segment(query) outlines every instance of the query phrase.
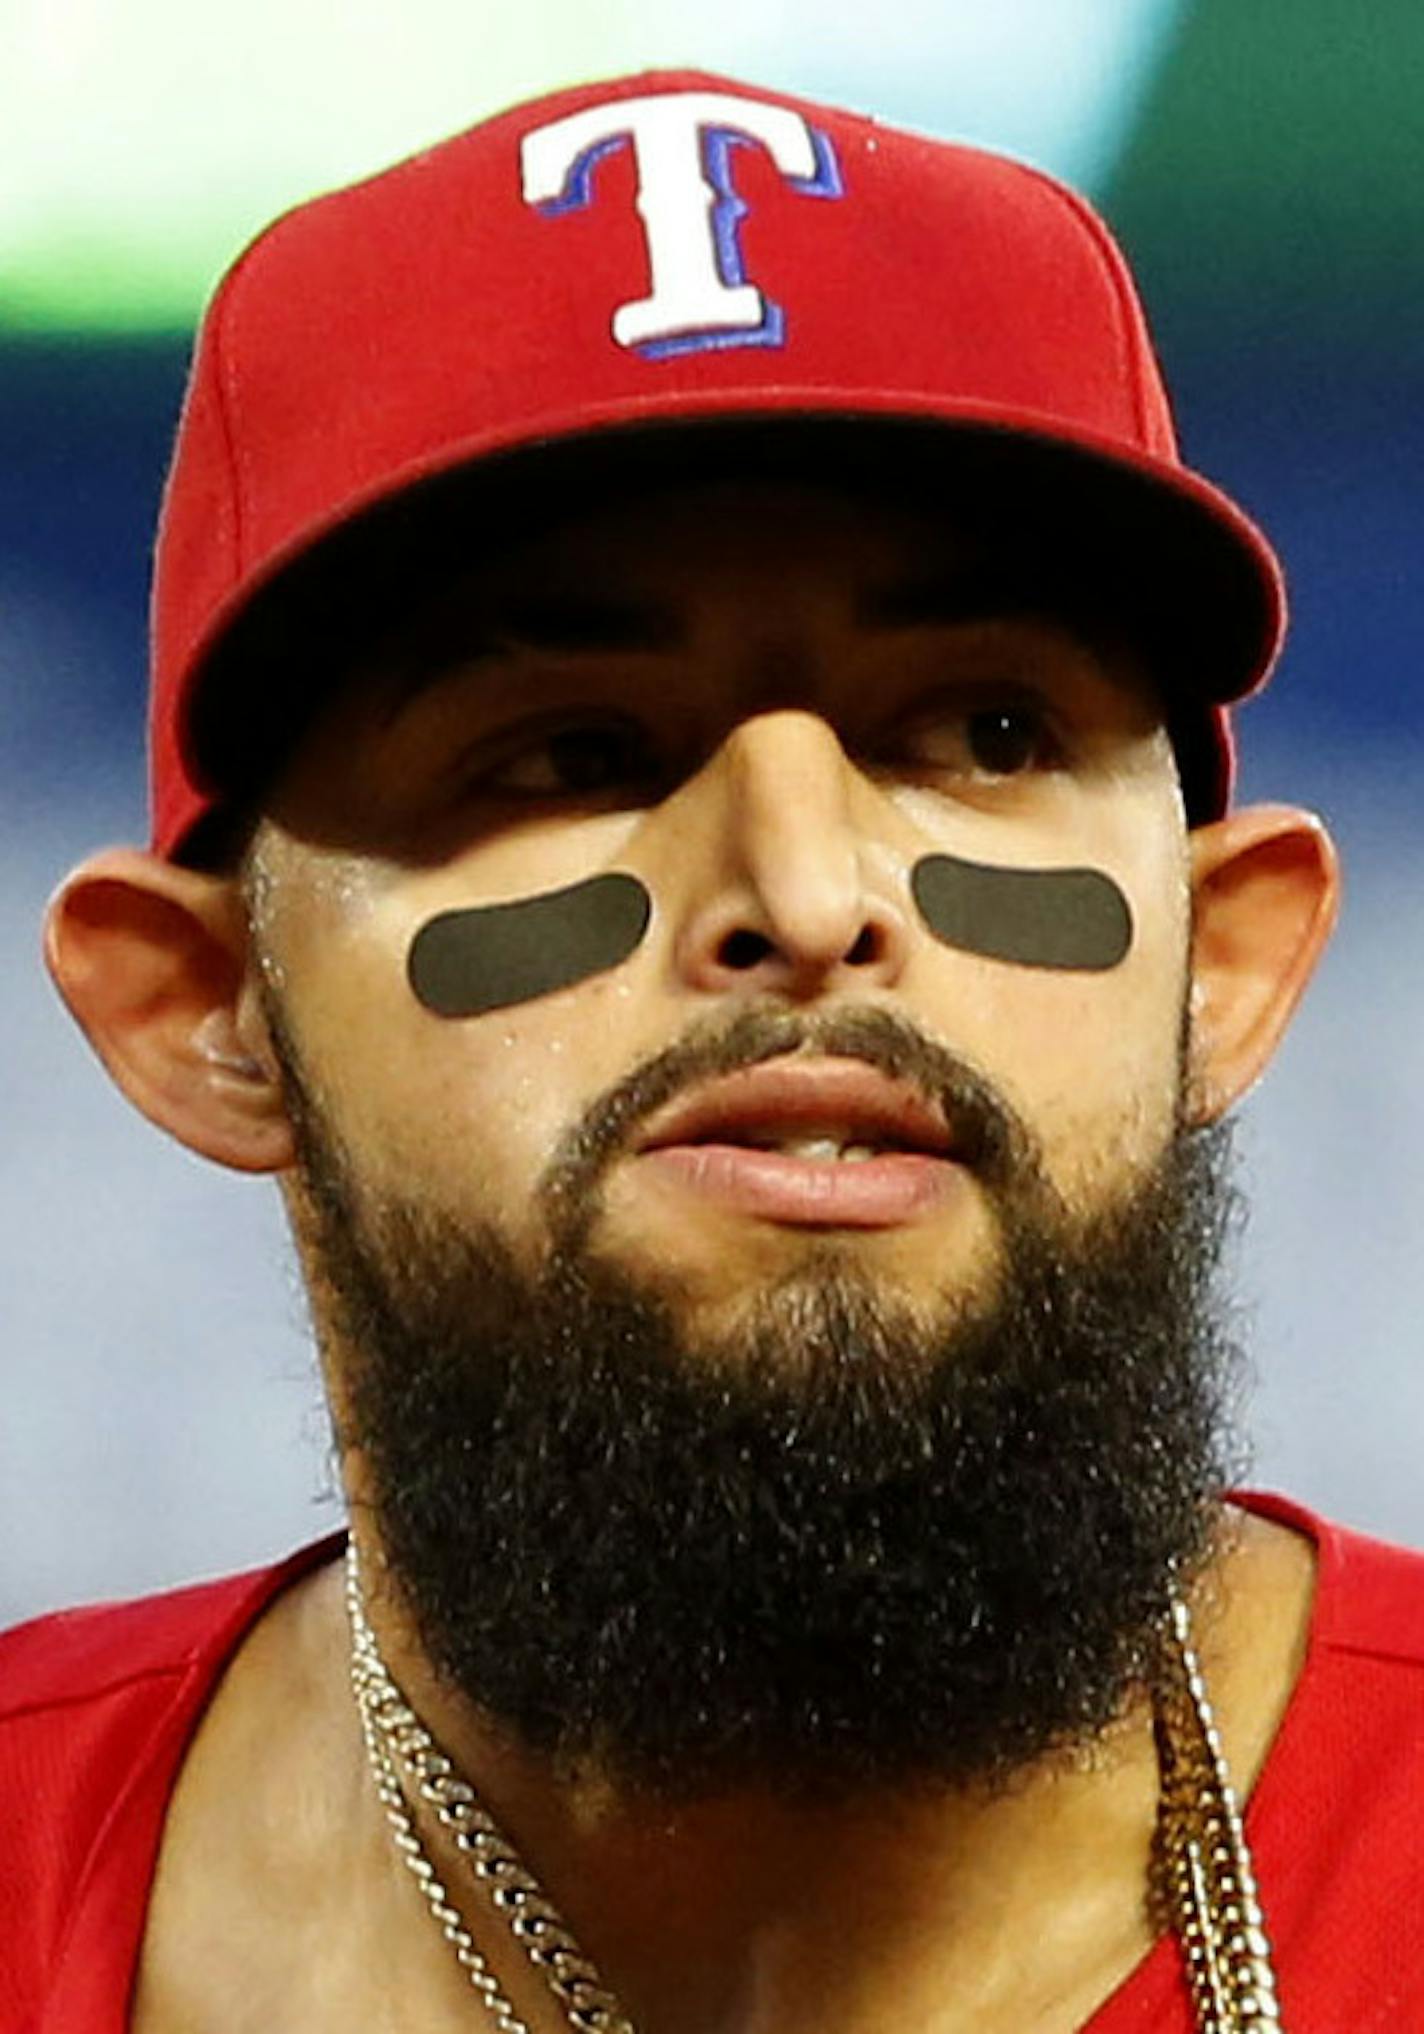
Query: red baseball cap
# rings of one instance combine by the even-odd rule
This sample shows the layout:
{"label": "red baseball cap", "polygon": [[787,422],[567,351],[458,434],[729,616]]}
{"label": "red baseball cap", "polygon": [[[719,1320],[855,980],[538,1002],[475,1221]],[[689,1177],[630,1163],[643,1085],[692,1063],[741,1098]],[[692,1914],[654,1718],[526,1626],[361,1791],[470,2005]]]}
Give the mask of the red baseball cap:
{"label": "red baseball cap", "polygon": [[1265,681],[1285,630],[1282,574],[1267,541],[1237,506],[1182,462],[1145,319],[1124,260],[1097,214],[1065,186],[1015,161],[714,76],[676,71],[583,86],[516,107],[365,181],[296,208],[256,239],[222,281],[202,325],[160,520],[152,622],[151,766],[153,846],[172,857],[194,852],[206,824],[252,790],[255,751],[298,712],[313,645],[284,660],[273,648],[292,633],[290,593],[326,561],[325,615],[369,591],[369,562],[399,518],[460,519],[466,557],[516,497],[557,514],[650,458],[682,464],[751,434],[839,471],[843,463],[993,501],[1003,541],[1070,557],[1160,648],[1171,728],[1193,820],[1225,810],[1234,760],[1226,706]]}

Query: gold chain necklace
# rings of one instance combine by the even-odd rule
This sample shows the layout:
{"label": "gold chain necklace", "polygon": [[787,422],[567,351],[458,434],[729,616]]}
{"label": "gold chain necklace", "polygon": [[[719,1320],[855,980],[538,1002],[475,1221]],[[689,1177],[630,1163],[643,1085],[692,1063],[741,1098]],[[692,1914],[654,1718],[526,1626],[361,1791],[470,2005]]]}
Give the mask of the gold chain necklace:
{"label": "gold chain necklace", "polygon": [[[346,1596],[352,1631],[352,1681],[374,1783],[398,1850],[415,1878],[435,1922],[499,2034],[528,2034],[428,1856],[415,1827],[414,1803],[425,1803],[449,1835],[475,1880],[576,2034],[635,2034],[632,2023],[515,1847],[407,1702],[386,1666],[364,1609],[354,1541],[347,1544]],[[1281,2027],[1275,1980],[1250,1854],[1195,1649],[1186,1605],[1176,1598],[1171,1611],[1171,1649],[1164,1684],[1154,1696],[1154,1731],[1160,1774],[1159,1810],[1153,1850],[1152,1897],[1180,1944],[1198,2034],[1263,2034]]]}

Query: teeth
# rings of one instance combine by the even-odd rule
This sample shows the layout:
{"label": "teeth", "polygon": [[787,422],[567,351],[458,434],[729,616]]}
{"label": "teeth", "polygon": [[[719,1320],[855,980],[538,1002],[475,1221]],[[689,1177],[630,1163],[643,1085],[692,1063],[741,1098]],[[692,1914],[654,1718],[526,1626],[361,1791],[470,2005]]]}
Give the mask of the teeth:
{"label": "teeth", "polygon": [[837,1139],[826,1137],[809,1137],[784,1141],[775,1147],[787,1156],[821,1162],[840,1160],[855,1162],[866,1160],[875,1155],[873,1148],[863,1144],[842,1145]]}

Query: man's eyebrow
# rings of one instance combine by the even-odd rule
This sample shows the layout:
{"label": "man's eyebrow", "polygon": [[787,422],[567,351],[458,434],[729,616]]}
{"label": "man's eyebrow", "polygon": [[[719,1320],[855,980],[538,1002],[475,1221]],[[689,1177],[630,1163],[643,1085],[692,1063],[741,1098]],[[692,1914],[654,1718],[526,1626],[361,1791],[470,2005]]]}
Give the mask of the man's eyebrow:
{"label": "man's eyebrow", "polygon": [[528,594],[510,594],[498,599],[485,621],[484,634],[498,642],[537,649],[571,653],[617,650],[663,650],[682,641],[683,631],[674,611],[651,600],[635,599],[589,590],[566,592],[542,589]]}
{"label": "man's eyebrow", "polygon": [[529,651],[563,655],[658,651],[677,647],[684,632],[673,610],[655,603],[587,590],[572,592],[542,590],[501,593],[480,601],[477,612],[450,611],[430,618],[406,642],[396,662],[395,681],[385,718],[390,722],[444,680],[505,652]]}

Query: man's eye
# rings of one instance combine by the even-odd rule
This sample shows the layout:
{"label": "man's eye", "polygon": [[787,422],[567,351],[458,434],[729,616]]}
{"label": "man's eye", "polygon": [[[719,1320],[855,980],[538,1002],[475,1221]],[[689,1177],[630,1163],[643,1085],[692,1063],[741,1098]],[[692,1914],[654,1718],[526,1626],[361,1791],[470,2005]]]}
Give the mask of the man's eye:
{"label": "man's eye", "polygon": [[912,764],[937,772],[974,777],[1012,777],[1052,766],[1058,752],[1045,710],[1029,702],[1004,701],[971,707],[958,706],[934,712],[913,723],[894,745]]}
{"label": "man's eye", "polygon": [[1047,732],[1042,715],[1033,709],[1021,706],[997,706],[976,711],[968,716],[965,723],[966,744],[975,766],[987,773],[1004,776],[1014,775],[1042,763],[1047,743]]}
{"label": "man's eye", "polygon": [[534,797],[596,793],[633,784],[647,784],[655,774],[655,760],[646,733],[631,723],[602,720],[566,723],[530,733],[510,744],[477,771],[477,789]]}

